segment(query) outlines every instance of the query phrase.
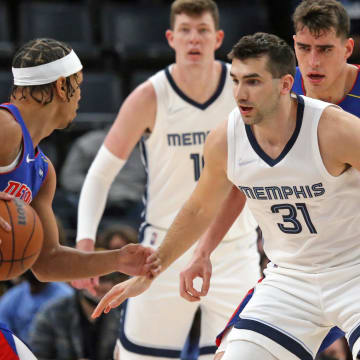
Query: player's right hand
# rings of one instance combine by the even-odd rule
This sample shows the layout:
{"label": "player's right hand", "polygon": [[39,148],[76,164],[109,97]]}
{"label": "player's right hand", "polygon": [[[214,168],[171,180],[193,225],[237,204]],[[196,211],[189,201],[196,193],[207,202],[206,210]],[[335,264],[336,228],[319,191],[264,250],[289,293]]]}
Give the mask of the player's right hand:
{"label": "player's right hand", "polygon": [[95,309],[92,314],[92,318],[96,318],[100,316],[102,312],[107,313],[113,308],[117,307],[127,299],[131,297],[134,297],[142,293],[147,290],[150,286],[153,280],[150,279],[144,276],[137,276],[116,285],[108,292],[104,296],[99,303]]}
{"label": "player's right hand", "polygon": [[[9,232],[11,231],[11,227],[9,223],[5,221],[1,216],[0,219],[0,226],[4,231]],[[14,196],[7,194],[9,193],[4,192],[0,192],[0,199],[3,200],[9,201],[14,198]],[[0,241],[1,243],[1,238]]]}
{"label": "player's right hand", "polygon": [[[208,292],[210,285],[210,280],[212,272],[212,265],[209,257],[202,255],[198,255],[195,253],[192,260],[187,267],[180,274],[180,295],[187,300],[191,302],[199,301],[201,296],[206,296]],[[194,280],[198,277],[202,278],[202,284],[201,291],[196,290],[194,287]]]}
{"label": "player's right hand", "polygon": [[[99,284],[99,277],[95,277],[91,278],[81,279],[71,281],[71,284],[74,288],[79,289],[86,289],[93,295],[97,295],[96,292],[95,288],[100,285]],[[89,251],[94,251],[94,240],[87,238],[89,239],[81,239],[81,240],[77,242],[76,247],[78,250],[91,252]]]}

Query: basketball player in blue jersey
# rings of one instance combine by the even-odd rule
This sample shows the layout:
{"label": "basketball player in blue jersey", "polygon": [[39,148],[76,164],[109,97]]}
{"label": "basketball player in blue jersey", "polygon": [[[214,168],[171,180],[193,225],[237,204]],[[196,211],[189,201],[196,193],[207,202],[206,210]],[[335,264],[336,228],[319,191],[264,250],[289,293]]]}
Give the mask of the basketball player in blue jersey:
{"label": "basketball player in blue jersey", "polygon": [[[215,60],[215,51],[222,43],[223,33],[219,28],[219,17],[217,7],[213,0],[177,0],[172,3],[170,18],[171,29],[166,31],[166,38],[176,54],[176,62],[153,76],[132,92],[123,104],[112,127],[87,174],[80,197],[78,222],[77,247],[83,249],[93,249],[98,224],[102,215],[109,188],[113,179],[122,167],[136,143],[145,135],[142,142],[148,175],[145,221],[140,231],[141,242],[156,248],[161,244],[168,228],[183,204],[195,187],[203,166],[203,147],[207,134],[219,124],[220,119],[225,118],[236,105],[232,95],[232,87],[228,65]],[[179,296],[178,274],[191,259],[193,249],[187,252],[177,263],[173,270],[163,274],[152,290],[127,303],[117,346],[118,356],[121,360],[136,359],[178,359],[198,307],[202,308],[200,341],[199,350],[201,359],[211,359],[216,349],[214,340],[219,328],[223,327],[232,312],[233,306],[247,291],[247,284],[254,285],[259,277],[259,258],[256,247],[256,223],[246,207],[243,214],[226,235],[223,242],[213,254],[213,277],[208,296],[199,303],[186,301]],[[197,269],[200,274],[210,274],[211,269],[200,265]],[[201,258],[203,254],[198,249],[194,252]]]}
{"label": "basketball player in blue jersey", "polygon": [[[49,135],[56,129],[62,129],[68,126],[75,118],[80,98],[80,87],[83,77],[81,63],[74,51],[67,44],[51,39],[36,39],[22,46],[14,56],[12,66],[14,82],[9,103],[0,105],[0,120],[2,130],[0,134],[0,184],[1,198],[7,200],[12,197],[18,197],[31,205],[36,211],[42,223],[44,234],[44,244],[38,259],[31,270],[40,281],[69,281],[75,279],[105,274],[117,271],[133,274],[140,273],[146,274],[148,267],[144,261],[153,250],[138,245],[122,248],[121,250],[97,252],[84,252],[71,248],[60,246],[58,239],[58,230],[52,208],[52,202],[56,185],[56,176],[54,168],[49,159],[43,154],[38,145],[41,140]],[[0,357],[8,359],[35,359],[26,346],[8,330],[0,324]],[[2,218],[2,227],[7,227]]]}
{"label": "basketball player in blue jersey", "polygon": [[[217,214],[219,204],[226,200],[234,184],[244,193],[250,208],[263,232],[265,240],[264,249],[271,262],[265,271],[266,276],[256,287],[238,320],[228,334],[224,360],[239,360],[314,359],[322,341],[332,327],[337,326],[345,332],[354,358],[358,355],[360,347],[360,259],[358,241],[360,234],[359,192],[360,168],[360,123],[357,117],[330,103],[291,93],[295,74],[295,55],[284,41],[273,35],[258,33],[243,37],[234,47],[230,54],[232,61],[231,73],[235,98],[238,106],[222,124],[208,136],[205,146],[205,166],[196,188],[175,219],[159,249],[148,261],[158,263],[164,271],[199,238]],[[129,297],[138,295],[151,286],[153,280],[143,277],[136,277],[114,287],[102,300],[93,315],[98,316],[103,310],[108,311]]]}
{"label": "basketball player in blue jersey", "polygon": [[293,13],[293,21],[295,30],[294,41],[295,51],[298,63],[293,90],[296,94],[301,94],[338,105],[348,112],[360,117],[360,65],[347,64],[347,60],[352,54],[354,46],[354,41],[350,36],[350,19],[345,9],[341,3],[335,0],[303,0]]}

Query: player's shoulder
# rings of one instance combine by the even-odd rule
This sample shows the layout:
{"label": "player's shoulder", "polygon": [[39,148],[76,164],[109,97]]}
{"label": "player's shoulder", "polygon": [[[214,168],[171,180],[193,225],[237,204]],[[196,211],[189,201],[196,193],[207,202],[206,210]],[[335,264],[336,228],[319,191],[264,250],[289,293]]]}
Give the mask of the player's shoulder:
{"label": "player's shoulder", "polygon": [[360,130],[358,117],[344,110],[336,105],[330,104],[329,106],[325,107],[322,113],[319,121],[318,132],[319,137],[323,138],[325,137],[329,143],[333,144],[339,142],[342,138],[346,139],[352,132]]}
{"label": "player's shoulder", "polygon": [[0,159],[4,155],[6,156],[9,152],[14,151],[14,149],[18,147],[21,141],[22,137],[22,131],[21,126],[10,112],[4,108],[0,108],[0,119],[2,131],[0,133],[0,144],[1,142]]}
{"label": "player's shoulder", "polygon": [[154,86],[150,79],[148,79],[136,87],[132,92],[129,97],[130,99],[130,97],[137,100],[135,101],[144,102],[154,101],[156,100],[156,96]]}

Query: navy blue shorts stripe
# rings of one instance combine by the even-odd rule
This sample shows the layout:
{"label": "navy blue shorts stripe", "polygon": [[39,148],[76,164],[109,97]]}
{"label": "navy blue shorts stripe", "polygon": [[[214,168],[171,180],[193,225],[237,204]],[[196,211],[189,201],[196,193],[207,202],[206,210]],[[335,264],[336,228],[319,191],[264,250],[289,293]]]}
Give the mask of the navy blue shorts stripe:
{"label": "navy blue shorts stripe", "polygon": [[324,339],[319,349],[319,353],[323,351],[328,347],[334,342],[338,339],[344,336],[345,334],[342,330],[337,327],[333,327]]}
{"label": "navy blue shorts stripe", "polygon": [[[119,339],[122,345],[127,351],[139,354],[151,356],[163,357],[179,359],[181,354],[181,350],[176,350],[156,348],[149,347],[138,345],[132,342],[126,337],[124,329],[125,320],[127,304],[127,300],[123,304],[123,309],[121,318],[120,329]],[[151,329],[148,330],[151,331]]]}
{"label": "navy blue shorts stripe", "polygon": [[313,356],[300,344],[296,341],[291,338],[278,330],[270,326],[254,320],[245,319],[241,319],[233,326],[238,329],[244,329],[253,331],[261,334],[267,337],[277,343],[302,360],[313,360]]}
{"label": "navy blue shorts stripe", "polygon": [[359,338],[360,334],[360,326],[358,326],[351,334],[351,336],[349,338],[349,346],[351,350],[351,352],[353,351],[353,347],[357,339]]}

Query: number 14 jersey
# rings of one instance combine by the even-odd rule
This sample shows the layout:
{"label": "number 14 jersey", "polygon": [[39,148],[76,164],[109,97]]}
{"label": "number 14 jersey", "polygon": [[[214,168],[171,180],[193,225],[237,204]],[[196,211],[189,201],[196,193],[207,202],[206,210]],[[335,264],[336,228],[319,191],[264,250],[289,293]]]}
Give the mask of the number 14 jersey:
{"label": "number 14 jersey", "polygon": [[[203,155],[203,148],[208,133],[227,118],[236,105],[232,92],[232,83],[229,74],[229,65],[221,63],[222,69],[218,86],[213,95],[204,103],[200,104],[190,98],[178,88],[171,74],[172,65],[152,76],[150,80],[155,90],[157,101],[157,110],[154,128],[150,136],[142,141],[144,158],[148,176],[146,199],[146,210],[145,219],[148,224],[164,229],[168,229],[176,215],[193,191],[200,176],[204,164]],[[228,233],[226,237],[232,239],[254,231],[256,224],[249,210],[245,208],[242,215]]]}
{"label": "number 14 jersey", "polygon": [[359,246],[360,232],[360,176],[356,169],[350,168],[337,178],[329,174],[324,165],[320,154],[317,133],[318,122],[324,109],[333,105],[303,96],[298,96],[298,107],[295,131],[279,156],[275,160],[269,157],[258,144],[250,126],[244,124],[238,108],[230,114],[228,124],[228,178],[245,193],[249,206],[263,233],[264,239],[264,250],[271,261],[278,266],[309,272],[323,272],[335,267],[347,266],[359,263],[360,250]]}

